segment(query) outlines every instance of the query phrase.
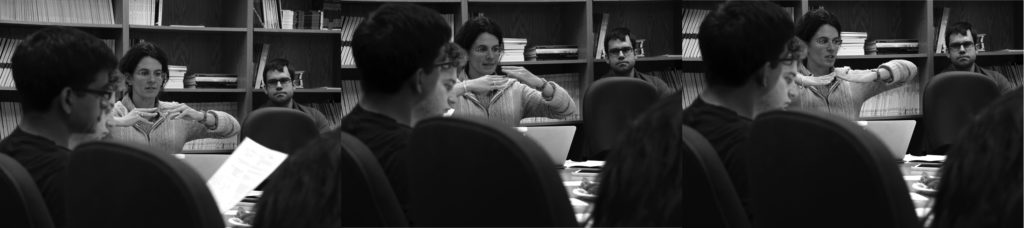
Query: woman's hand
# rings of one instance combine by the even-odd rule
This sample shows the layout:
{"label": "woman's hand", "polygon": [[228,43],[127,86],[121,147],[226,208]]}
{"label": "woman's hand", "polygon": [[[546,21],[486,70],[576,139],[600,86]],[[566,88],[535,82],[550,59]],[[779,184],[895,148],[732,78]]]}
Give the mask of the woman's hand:
{"label": "woman's hand", "polygon": [[540,78],[529,71],[525,68],[520,66],[502,66],[502,71],[506,73],[510,77],[515,79],[528,86],[532,88],[539,89],[543,87],[546,81]]}
{"label": "woman's hand", "polygon": [[152,122],[148,120],[158,116],[157,108],[135,108],[125,115],[120,117],[112,117],[108,122],[113,126],[131,126],[139,122],[150,123]]}
{"label": "woman's hand", "polygon": [[470,92],[477,93],[484,93],[495,90],[500,89],[507,82],[507,78],[499,75],[485,75],[475,79],[467,80],[465,83],[465,89]]}
{"label": "woman's hand", "polygon": [[169,113],[167,118],[174,119],[180,119],[192,121],[199,121],[204,119],[206,114],[205,112],[200,112],[195,110],[184,104],[180,104],[177,106],[172,108],[166,109],[166,113]]}

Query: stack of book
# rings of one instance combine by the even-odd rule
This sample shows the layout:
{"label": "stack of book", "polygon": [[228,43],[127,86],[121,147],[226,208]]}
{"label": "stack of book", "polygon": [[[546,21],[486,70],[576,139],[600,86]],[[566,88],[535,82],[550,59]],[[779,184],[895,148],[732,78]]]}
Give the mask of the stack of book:
{"label": "stack of book", "polygon": [[524,53],[526,48],[527,42],[526,38],[507,38],[503,38],[504,53],[501,59],[501,62],[520,62],[525,61],[525,57]]}
{"label": "stack of book", "polygon": [[682,58],[700,58],[701,54],[697,37],[700,25],[703,21],[703,19],[712,11],[705,9],[689,9],[683,8],[682,11],[682,42],[681,40],[682,54]]}
{"label": "stack of book", "polygon": [[347,66],[351,66],[355,65],[354,57],[353,59],[352,55],[352,51],[351,42],[355,31],[358,26],[365,18],[361,17],[349,17],[342,17],[344,24],[341,28],[340,39],[341,43],[340,48],[340,64],[343,68]]}
{"label": "stack of book", "polygon": [[908,82],[903,86],[886,91],[871,98],[864,102],[861,108],[861,112],[859,116],[862,118],[875,117],[889,117],[902,116],[921,115],[921,77],[917,77],[915,80]]}
{"label": "stack of book", "polygon": [[359,80],[342,80],[342,86],[341,109],[340,116],[346,116],[358,103],[361,97],[361,85]]}
{"label": "stack of book", "polygon": [[[580,75],[579,73],[564,73],[562,74],[556,74],[538,75],[538,76],[556,84],[566,90],[577,106],[580,107],[581,103]],[[520,124],[530,124],[545,123],[569,121],[577,121],[581,120],[580,110],[576,110],[576,113],[564,119],[554,119],[539,117],[535,117],[525,118],[520,121]]]}
{"label": "stack of book", "polygon": [[187,70],[187,66],[168,65],[169,72],[168,73],[169,79],[165,87],[171,89],[181,89],[185,88],[184,83],[184,77]]}
{"label": "stack of book", "polygon": [[255,21],[260,23],[263,28],[279,29],[283,28],[282,23],[282,17],[281,12],[282,10],[280,2],[277,0],[255,0],[253,8],[254,8],[254,13]]}
{"label": "stack of book", "polygon": [[876,39],[875,42],[876,49],[878,54],[909,54],[918,53],[918,41],[911,39]]}
{"label": "stack of book", "polygon": [[842,43],[838,52],[837,55],[840,56],[865,55],[865,43],[868,36],[867,32],[842,32],[840,36]]}
{"label": "stack of book", "polygon": [[0,102],[0,139],[6,138],[14,129],[16,129],[22,117],[22,113],[21,106],[19,102]]}
{"label": "stack of book", "polygon": [[[222,139],[210,138],[198,139],[187,142],[183,147],[183,151],[198,150],[233,150],[237,147],[239,140],[238,135]],[[187,103],[187,105],[196,110],[212,110],[221,111],[229,114],[236,118],[240,118],[238,110],[238,103],[234,102],[197,102],[193,103]]]}
{"label": "stack of book", "polygon": [[237,88],[237,75],[233,74],[206,73],[196,73],[194,75],[196,83],[196,88]]}
{"label": "stack of book", "polygon": [[322,30],[325,28],[322,22],[324,21],[323,11],[315,10],[291,10],[294,19],[288,20],[292,23],[290,25],[286,24],[284,26],[285,29],[289,29],[289,27],[293,29],[305,29]]}
{"label": "stack of book", "polygon": [[15,87],[13,80],[11,66],[11,59],[16,48],[22,41],[21,39],[17,39],[5,38],[0,37],[0,87]]}
{"label": "stack of book", "polygon": [[535,47],[537,60],[553,60],[574,59],[578,59],[578,50],[577,46],[573,45],[539,45]]}
{"label": "stack of book", "polygon": [[129,24],[136,25],[151,25],[162,26],[162,21],[163,13],[162,13],[165,0],[164,1],[158,0],[129,0]]}
{"label": "stack of book", "polygon": [[0,2],[0,20],[32,21],[39,22],[72,23],[95,24],[114,24],[114,18],[112,2],[121,2],[108,0],[99,1],[95,0],[88,1],[80,0],[47,1],[41,0],[8,0]]}

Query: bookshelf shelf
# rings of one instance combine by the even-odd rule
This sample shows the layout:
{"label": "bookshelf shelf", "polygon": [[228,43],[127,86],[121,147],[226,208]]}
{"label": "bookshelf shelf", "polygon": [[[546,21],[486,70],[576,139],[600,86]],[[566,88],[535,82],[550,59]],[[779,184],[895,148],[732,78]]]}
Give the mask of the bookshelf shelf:
{"label": "bookshelf shelf", "polygon": [[[652,57],[642,57],[637,59],[636,61],[639,62],[656,62],[677,61],[684,61],[682,57],[676,56],[656,56]],[[692,62],[694,58],[685,58]],[[605,61],[602,59],[597,59],[599,60],[594,60],[597,61]],[[697,61],[701,61],[698,58]]]}
{"label": "bookshelf shelf", "polygon": [[318,34],[333,35],[337,35],[341,34],[339,30],[327,30],[305,29],[276,29],[258,28],[254,28],[254,33],[259,34]]}
{"label": "bookshelf shelf", "polygon": [[[296,89],[295,92],[297,94],[337,94],[343,91],[339,88],[316,88],[314,89]],[[262,89],[255,89],[251,91],[254,93],[265,94],[264,90]]]}
{"label": "bookshelf shelf", "polygon": [[884,54],[882,55],[865,55],[843,56],[837,56],[837,59],[842,60],[867,60],[890,59],[906,59],[927,58],[929,54]]}
{"label": "bookshelf shelf", "polygon": [[674,2],[678,0],[676,0],[593,0],[593,2]]}
{"label": "bookshelf shelf", "polygon": [[243,89],[237,88],[232,89],[230,88],[225,88],[221,89],[217,88],[197,88],[195,89],[165,89],[164,92],[169,93],[243,93],[247,92]]}
{"label": "bookshelf shelf", "polygon": [[37,26],[41,27],[46,26],[62,26],[79,28],[102,29],[122,29],[122,24],[95,24],[73,23],[46,22],[28,21],[1,20],[0,21],[0,26]]}
{"label": "bookshelf shelf", "polygon": [[[991,51],[989,52],[980,52],[979,51],[978,56],[1024,56],[1024,51]],[[947,57],[943,54],[936,54],[937,57],[941,56],[941,57],[945,58]]]}
{"label": "bookshelf shelf", "polygon": [[342,2],[351,3],[358,3],[362,2],[367,3],[378,3],[399,2],[404,2],[427,3],[459,3],[462,1],[460,0],[342,0]]}
{"label": "bookshelf shelf", "polygon": [[17,89],[12,87],[0,87],[0,92],[5,91],[17,91]]}
{"label": "bookshelf shelf", "polygon": [[861,120],[868,121],[890,120],[909,120],[920,119],[924,116],[920,115],[898,115],[896,116],[887,116],[865,117],[861,117]]}
{"label": "bookshelf shelf", "polygon": [[577,2],[588,2],[585,0],[468,0],[469,3],[556,3]]}
{"label": "bookshelf shelf", "polygon": [[130,29],[151,31],[184,32],[227,32],[231,33],[235,32],[242,33],[246,32],[248,30],[245,28],[221,27],[204,27],[182,26],[159,26],[137,25],[129,25]]}
{"label": "bookshelf shelf", "polygon": [[501,65],[506,66],[516,66],[539,65],[556,65],[579,64],[586,64],[588,60],[582,59],[577,59],[575,60],[553,60],[531,61],[526,61],[506,62],[502,62]]}
{"label": "bookshelf shelf", "polygon": [[577,120],[571,120],[567,121],[560,121],[544,122],[530,123],[526,123],[520,124],[524,127],[546,126],[558,126],[575,125],[579,125],[583,124],[583,121]]}

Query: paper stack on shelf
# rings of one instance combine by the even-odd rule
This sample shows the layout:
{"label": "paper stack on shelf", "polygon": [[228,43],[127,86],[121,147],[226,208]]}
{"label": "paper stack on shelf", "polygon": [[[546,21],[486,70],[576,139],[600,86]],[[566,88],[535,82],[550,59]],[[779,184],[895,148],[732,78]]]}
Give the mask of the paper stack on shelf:
{"label": "paper stack on shelf", "polygon": [[553,60],[574,59],[578,59],[578,50],[577,46],[573,45],[539,45],[535,47],[536,49],[537,60]]}
{"label": "paper stack on shelf", "polygon": [[877,39],[876,41],[877,54],[911,54],[918,53],[918,41],[911,39]]}
{"label": "paper stack on shelf", "polygon": [[868,36],[867,32],[841,32],[840,36],[842,40],[842,43],[838,52],[837,55],[840,56],[865,55],[865,43]]}
{"label": "paper stack on shelf", "polygon": [[184,77],[187,70],[187,66],[168,65],[168,70],[169,70],[168,74],[169,78],[165,88],[174,89],[181,89],[185,88],[184,83]]}
{"label": "paper stack on shelf", "polygon": [[682,40],[681,42],[682,58],[700,58],[701,56],[699,44],[697,37],[700,25],[703,21],[703,19],[712,11],[705,9],[690,9],[682,8]]}
{"label": "paper stack on shelf", "polygon": [[518,62],[525,61],[525,56],[524,54],[527,43],[527,38],[509,38],[507,37],[503,39],[504,52],[501,58],[501,62]]}
{"label": "paper stack on shelf", "polygon": [[233,74],[206,73],[205,73],[194,73],[197,88],[237,88],[237,75]]}

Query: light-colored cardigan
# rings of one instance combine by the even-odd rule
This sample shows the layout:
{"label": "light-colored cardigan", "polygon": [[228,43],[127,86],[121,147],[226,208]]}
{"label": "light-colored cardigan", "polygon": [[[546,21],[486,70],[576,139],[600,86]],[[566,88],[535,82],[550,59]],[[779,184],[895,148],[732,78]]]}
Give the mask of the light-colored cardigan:
{"label": "light-colored cardigan", "polygon": [[[836,67],[830,74],[816,77],[824,77],[831,78],[830,83],[822,86],[807,86],[797,85],[795,94],[788,108],[793,108],[817,110],[832,113],[853,120],[858,120],[864,102],[870,98],[885,91],[901,86],[915,78],[917,74],[917,68],[912,62],[901,60],[893,60],[883,64],[876,69],[864,70],[854,70],[847,67]],[[893,80],[889,82],[881,81],[866,83],[860,83],[843,80],[838,74],[870,74],[884,68],[890,70]],[[810,75],[809,71],[801,64],[800,73]]]}
{"label": "light-colored cardigan", "polygon": [[[115,140],[149,145],[166,153],[180,153],[183,149],[184,144],[192,140],[206,138],[225,138],[237,135],[240,131],[240,125],[236,119],[229,114],[219,111],[209,110],[216,116],[217,126],[212,130],[197,121],[178,119],[167,119],[168,113],[161,111],[157,120],[152,123],[137,122],[132,126],[121,127],[117,126],[109,126],[110,134],[108,138]],[[123,100],[116,103],[111,112],[112,117],[123,117],[136,107],[127,95]],[[165,110],[174,108],[185,104],[174,102],[158,101],[159,110]]]}
{"label": "light-colored cardigan", "polygon": [[[485,109],[475,94],[468,91],[455,97],[453,107],[455,116],[472,116],[488,118],[512,126],[518,126],[521,120],[528,117],[544,117],[558,119],[569,117],[577,112],[577,106],[566,90],[553,82],[549,82],[549,86],[553,86],[555,91],[551,99],[547,100],[543,97],[542,92],[521,83],[517,80],[509,79],[500,89],[491,96],[489,106]],[[460,82],[456,84],[456,88],[467,82],[464,74],[460,74]]]}

